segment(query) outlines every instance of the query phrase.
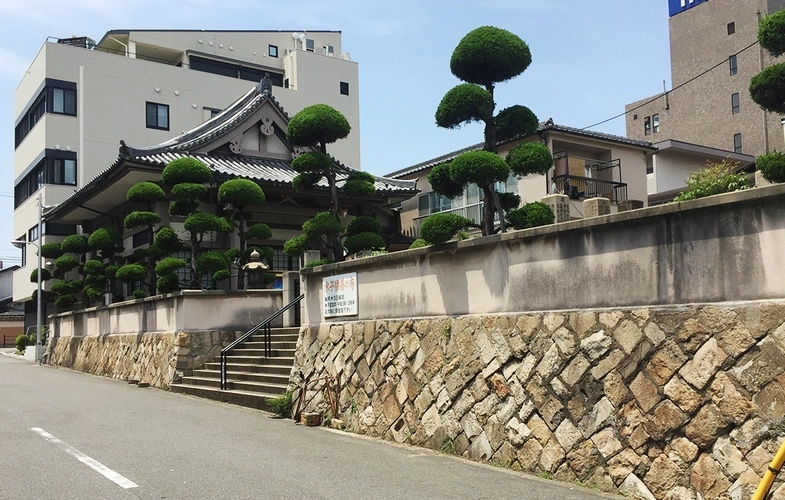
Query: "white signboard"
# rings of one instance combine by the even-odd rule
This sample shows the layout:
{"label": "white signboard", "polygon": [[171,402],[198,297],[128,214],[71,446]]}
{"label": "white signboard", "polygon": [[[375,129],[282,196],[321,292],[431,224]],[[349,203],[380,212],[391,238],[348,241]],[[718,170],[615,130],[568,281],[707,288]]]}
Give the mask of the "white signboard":
{"label": "white signboard", "polygon": [[358,286],[357,281],[357,272],[329,277],[323,278],[322,290],[323,292],[323,311],[324,317],[347,316],[353,316],[358,314],[357,295]]}

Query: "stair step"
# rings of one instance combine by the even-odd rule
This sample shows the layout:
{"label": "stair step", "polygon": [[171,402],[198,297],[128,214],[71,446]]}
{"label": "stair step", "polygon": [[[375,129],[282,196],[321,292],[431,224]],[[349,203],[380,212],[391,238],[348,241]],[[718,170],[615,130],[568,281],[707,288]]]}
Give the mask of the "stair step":
{"label": "stair step", "polygon": [[[291,373],[292,365],[270,365],[248,364],[241,364],[234,363],[228,364],[227,369],[229,372],[260,373],[284,375],[288,375]],[[214,371],[220,371],[220,362],[211,362],[205,364],[205,368]]]}
{"label": "stair step", "polygon": [[[231,355],[227,357],[227,364],[231,365],[242,364],[252,364],[278,366],[287,366],[291,367],[294,363],[294,357],[285,357],[281,356],[277,357],[266,357],[259,355],[255,356],[237,355]],[[220,357],[219,359],[216,361],[220,361]]]}
{"label": "stair step", "polygon": [[[267,394],[281,394],[285,392],[289,383],[263,383],[235,380],[228,376],[227,383],[228,390],[241,390],[249,392]],[[181,384],[204,387],[220,388],[220,379],[207,378],[188,376],[190,377],[183,377]]]}
{"label": "stair step", "polygon": [[[250,372],[227,371],[227,376],[232,380],[237,380],[261,383],[288,384],[290,376],[289,373],[285,374],[262,373]],[[194,370],[193,376],[208,379],[220,380],[220,371],[216,370]]]}
{"label": "stair step", "polygon": [[272,393],[266,394],[241,390],[229,390],[223,391],[218,388],[207,387],[184,384],[171,384],[170,388],[172,392],[190,395],[257,409],[270,412],[271,410],[266,399],[275,397],[285,392],[285,389],[279,393]]}
{"label": "stair step", "polygon": [[[258,357],[263,358],[267,356],[264,349],[238,348],[227,353],[227,359],[234,359],[238,357]],[[293,358],[295,351],[294,349],[271,349],[271,354],[270,358]]]}
{"label": "stair step", "polygon": [[[289,349],[294,350],[297,346],[297,341],[279,341],[272,339],[270,343],[272,349]],[[251,341],[245,342],[236,348],[237,349],[247,348],[252,349],[264,349],[266,343],[262,340],[258,341]]]}

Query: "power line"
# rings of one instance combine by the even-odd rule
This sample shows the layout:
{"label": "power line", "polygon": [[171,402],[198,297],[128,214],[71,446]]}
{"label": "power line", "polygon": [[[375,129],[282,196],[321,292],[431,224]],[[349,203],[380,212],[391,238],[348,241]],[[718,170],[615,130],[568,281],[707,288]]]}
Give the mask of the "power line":
{"label": "power line", "polygon": [[[679,89],[705,75],[717,68],[728,63],[728,59],[723,59],[723,60],[706,70],[692,78],[684,82],[670,90],[658,95],[647,101],[637,106],[622,113],[605,120],[599,122],[582,128],[581,130],[589,129],[616,119],[626,115],[633,111],[640,109],[670,93],[671,93]],[[733,55],[739,55],[759,43],[757,40]]]}

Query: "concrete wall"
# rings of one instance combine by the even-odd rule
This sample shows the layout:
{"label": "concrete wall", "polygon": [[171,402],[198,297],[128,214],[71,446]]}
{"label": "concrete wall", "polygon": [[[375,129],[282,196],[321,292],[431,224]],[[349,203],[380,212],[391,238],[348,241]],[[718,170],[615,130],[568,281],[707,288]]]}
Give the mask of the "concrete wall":
{"label": "concrete wall", "polygon": [[102,307],[91,308],[49,316],[49,325],[53,337],[79,337],[105,335],[214,331],[246,331],[283,307],[281,290],[260,290],[243,292],[205,291],[184,291],[137,300],[131,300]]}
{"label": "concrete wall", "polygon": [[678,203],[458,242],[324,266],[302,272],[307,303],[305,323],[313,325],[324,322],[321,303],[323,277],[350,272],[358,272],[359,294],[359,314],[355,319],[453,315],[580,308],[612,307],[785,298],[785,269],[778,264],[785,241],[785,184]]}

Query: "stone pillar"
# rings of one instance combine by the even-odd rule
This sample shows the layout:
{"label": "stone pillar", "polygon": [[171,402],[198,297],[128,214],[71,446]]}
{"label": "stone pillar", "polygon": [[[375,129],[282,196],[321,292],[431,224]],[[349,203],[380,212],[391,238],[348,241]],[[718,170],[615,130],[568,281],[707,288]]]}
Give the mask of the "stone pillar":
{"label": "stone pillar", "polygon": [[316,261],[321,260],[321,253],[317,250],[306,250],[303,256],[303,266]]}
{"label": "stone pillar", "polygon": [[619,202],[617,206],[617,212],[621,212],[638,209],[643,208],[644,204],[642,200],[624,200],[626,201]]}
{"label": "stone pillar", "polygon": [[598,197],[583,200],[583,209],[585,218],[594,217],[611,214],[610,205],[610,199]]}
{"label": "stone pillar", "polygon": [[570,212],[569,197],[561,194],[554,194],[543,197],[541,201],[552,209],[555,215],[555,223],[566,222],[570,220]]}
{"label": "stone pillar", "polygon": [[[288,271],[283,273],[282,283],[283,285],[282,296],[283,306],[287,305],[298,296],[297,294],[296,285],[299,278],[299,272],[293,271]],[[290,327],[297,326],[295,320],[295,309],[301,306],[303,304],[299,304],[293,307],[283,313],[283,327]]]}

